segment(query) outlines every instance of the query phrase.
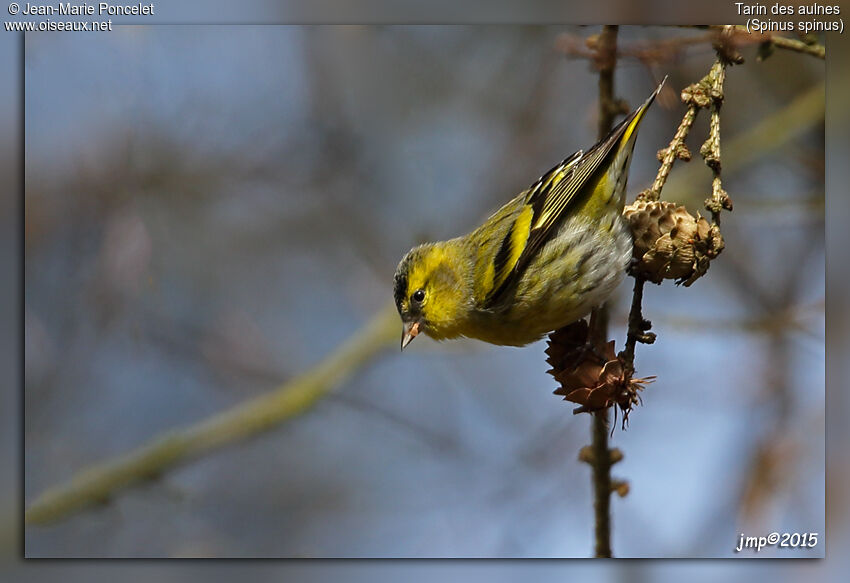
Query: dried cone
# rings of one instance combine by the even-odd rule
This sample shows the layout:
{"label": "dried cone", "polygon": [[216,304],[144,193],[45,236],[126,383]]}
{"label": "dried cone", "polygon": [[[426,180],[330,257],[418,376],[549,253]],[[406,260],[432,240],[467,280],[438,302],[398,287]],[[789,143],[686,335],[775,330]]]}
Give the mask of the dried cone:
{"label": "dried cone", "polygon": [[724,242],[718,228],[712,225],[703,217],[691,215],[684,207],[665,201],[651,201],[639,200],[625,208],[624,215],[631,225],[634,242],[633,256],[636,260],[633,270],[637,274],[655,283],[661,283],[663,279],[674,279],[688,287],[707,271],[711,260],[723,250]]}
{"label": "dried cone", "polygon": [[565,400],[579,404],[574,413],[593,412],[617,405],[624,413],[624,423],[634,405],[640,402],[638,392],[643,389],[645,384],[652,381],[654,377],[641,379],[632,378],[632,372],[614,352],[615,341],[608,342],[601,354],[596,354],[588,345],[588,324],[582,320],[550,334],[546,353],[552,369],[547,371],[562,385],[553,393],[564,396]]}

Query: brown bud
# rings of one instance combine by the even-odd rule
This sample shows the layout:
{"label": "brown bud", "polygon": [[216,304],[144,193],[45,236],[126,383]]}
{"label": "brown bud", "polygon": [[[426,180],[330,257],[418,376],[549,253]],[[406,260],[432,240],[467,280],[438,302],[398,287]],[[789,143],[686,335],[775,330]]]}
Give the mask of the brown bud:
{"label": "brown bud", "polygon": [[630,491],[629,483],[624,480],[616,479],[611,482],[612,491],[617,493],[621,498],[625,497]]}
{"label": "brown bud", "polygon": [[711,106],[712,98],[709,94],[711,89],[706,84],[702,82],[694,83],[684,88],[681,93],[681,100],[688,105],[692,105],[701,108],[705,108]]}
{"label": "brown bud", "polygon": [[713,170],[718,173],[721,171],[721,162],[718,149],[715,144],[715,142],[710,136],[702,145],[700,149],[700,153],[705,160],[705,163]]}

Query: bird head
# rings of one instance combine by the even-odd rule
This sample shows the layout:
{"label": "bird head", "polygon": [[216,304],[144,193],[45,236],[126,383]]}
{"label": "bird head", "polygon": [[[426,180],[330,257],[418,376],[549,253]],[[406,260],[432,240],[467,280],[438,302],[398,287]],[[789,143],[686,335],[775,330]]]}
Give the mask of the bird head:
{"label": "bird head", "polygon": [[460,246],[454,241],[421,245],[408,252],[398,265],[394,278],[394,299],[403,323],[401,346],[402,350],[420,333],[424,332],[431,337],[439,340],[459,336],[457,330],[469,310],[467,287],[461,275],[465,267]]}

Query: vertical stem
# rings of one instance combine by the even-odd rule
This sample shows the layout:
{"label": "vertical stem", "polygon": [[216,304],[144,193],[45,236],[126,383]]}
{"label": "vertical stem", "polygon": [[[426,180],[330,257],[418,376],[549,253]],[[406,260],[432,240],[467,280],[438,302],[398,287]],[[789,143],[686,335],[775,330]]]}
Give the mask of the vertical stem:
{"label": "vertical stem", "polygon": [[618,25],[606,25],[600,34],[598,40],[595,62],[599,72],[599,104],[598,139],[603,138],[612,128],[614,119],[619,110],[617,103],[614,97],[614,73],[617,57],[617,43]]}
{"label": "vertical stem", "polygon": [[706,163],[711,169],[713,173],[712,190],[712,195],[706,202],[706,208],[712,213],[712,222],[714,226],[720,226],[720,213],[723,208],[730,209],[730,202],[728,196],[722,187],[721,174],[720,116],[720,108],[722,104],[726,65],[725,61],[718,55],[718,59],[709,73],[708,78],[711,82],[711,96],[709,137],[703,145],[701,151]]}
{"label": "vertical stem", "polygon": [[[610,542],[610,501],[612,489],[610,469],[612,465],[609,446],[609,419],[608,408],[594,413],[592,417],[592,435],[590,464],[592,469],[592,477],[594,504],[595,558],[610,558],[612,554]],[[607,304],[593,310],[591,314],[589,329],[589,339],[594,347],[601,348],[607,335],[608,321],[608,311]]]}
{"label": "vertical stem", "polygon": [[[592,476],[594,495],[595,535],[595,557],[611,557],[610,533],[611,461],[608,443],[609,433],[609,417],[607,409],[596,413],[592,416]],[[616,66],[618,26],[604,26],[598,42],[597,63],[599,70],[599,114],[598,137],[602,138],[609,132],[618,109],[614,96],[614,71]],[[607,306],[603,306],[591,312],[589,338],[595,347],[601,348],[607,338],[608,318]]]}
{"label": "vertical stem", "polygon": [[600,558],[610,558],[612,554],[610,540],[610,501],[612,488],[610,471],[611,465],[610,454],[608,446],[609,426],[609,420],[608,409],[594,413],[592,419],[592,447],[594,454],[592,468],[592,475],[594,494],[595,537],[595,557]]}

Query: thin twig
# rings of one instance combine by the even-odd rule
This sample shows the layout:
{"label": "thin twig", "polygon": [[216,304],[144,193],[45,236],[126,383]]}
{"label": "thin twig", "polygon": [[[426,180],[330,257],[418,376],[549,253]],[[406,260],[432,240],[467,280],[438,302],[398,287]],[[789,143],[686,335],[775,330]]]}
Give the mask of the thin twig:
{"label": "thin twig", "polygon": [[657,201],[670,173],[675,160],[679,159],[689,161],[691,156],[685,142],[689,132],[696,118],[699,109],[697,105],[691,104],[688,108],[675,134],[668,147],[659,151],[658,156],[661,164],[656,177],[650,189],[641,193],[640,198],[651,201]]}
{"label": "thin twig", "polygon": [[397,315],[394,307],[389,307],[374,316],[365,326],[338,349],[309,371],[283,384],[271,392],[255,398],[224,412],[187,427],[163,434],[127,454],[80,472],[67,483],[49,489],[36,498],[25,512],[25,521],[30,524],[46,524],[55,522],[86,507],[107,501],[117,492],[142,481],[157,478],[167,470],[181,463],[271,429],[303,412],[383,350],[397,342]]}
{"label": "thin twig", "polygon": [[708,75],[710,86],[709,96],[711,100],[710,109],[710,122],[709,135],[700,150],[707,166],[711,169],[713,174],[712,187],[712,196],[705,201],[705,207],[712,213],[712,222],[715,227],[719,226],[721,209],[731,210],[732,202],[728,195],[722,187],[721,172],[720,125],[720,109],[722,105],[724,95],[723,90],[725,78],[726,62],[719,56]]}
{"label": "thin twig", "polygon": [[634,276],[635,282],[633,292],[633,297],[628,319],[628,325],[627,338],[624,349],[620,355],[623,359],[630,370],[634,372],[634,360],[636,344],[638,342],[649,344],[655,342],[655,334],[647,331],[651,328],[651,323],[642,316],[642,302],[645,279],[638,275]]}

